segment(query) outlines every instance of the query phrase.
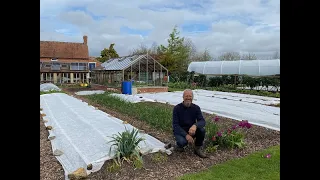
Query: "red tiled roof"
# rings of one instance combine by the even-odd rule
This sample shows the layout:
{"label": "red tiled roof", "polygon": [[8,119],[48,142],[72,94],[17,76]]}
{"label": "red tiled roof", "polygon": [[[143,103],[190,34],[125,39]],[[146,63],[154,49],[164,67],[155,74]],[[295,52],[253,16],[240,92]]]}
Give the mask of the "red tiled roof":
{"label": "red tiled roof", "polygon": [[84,43],[61,42],[55,41],[40,41],[40,58],[49,58],[68,59],[89,59],[89,55],[87,43],[87,36],[83,36]]}
{"label": "red tiled roof", "polygon": [[102,63],[95,58],[97,57],[89,57],[90,62],[96,62],[96,67],[100,67]]}

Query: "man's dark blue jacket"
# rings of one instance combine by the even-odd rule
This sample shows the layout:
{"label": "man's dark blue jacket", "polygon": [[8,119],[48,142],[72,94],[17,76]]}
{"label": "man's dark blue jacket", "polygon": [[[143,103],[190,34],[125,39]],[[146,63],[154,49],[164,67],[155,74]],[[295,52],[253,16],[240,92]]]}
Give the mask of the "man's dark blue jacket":
{"label": "man's dark blue jacket", "polygon": [[197,127],[198,128],[203,128],[206,124],[205,120],[203,117],[200,107],[197,105],[193,104],[189,107],[184,106],[183,103],[179,103],[181,104],[176,105],[173,110],[173,133],[176,135],[181,135],[185,137],[188,133],[190,127],[195,124]]}

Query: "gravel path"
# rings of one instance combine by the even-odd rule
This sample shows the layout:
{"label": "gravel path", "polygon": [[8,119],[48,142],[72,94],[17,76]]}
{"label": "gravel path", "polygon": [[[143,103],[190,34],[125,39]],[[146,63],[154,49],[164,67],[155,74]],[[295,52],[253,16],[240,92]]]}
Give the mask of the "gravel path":
{"label": "gravel path", "polygon": [[47,130],[46,129],[41,116],[40,114],[40,179],[43,180],[64,180],[64,171],[61,165],[57,160],[52,154],[52,151],[51,144],[47,137],[49,135]]}

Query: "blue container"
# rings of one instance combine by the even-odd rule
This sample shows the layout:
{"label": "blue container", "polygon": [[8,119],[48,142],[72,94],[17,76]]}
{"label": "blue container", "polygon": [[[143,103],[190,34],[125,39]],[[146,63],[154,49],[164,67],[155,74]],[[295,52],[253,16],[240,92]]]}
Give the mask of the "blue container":
{"label": "blue container", "polygon": [[132,82],[130,81],[123,81],[122,84],[122,94],[127,94],[131,95],[132,93]]}

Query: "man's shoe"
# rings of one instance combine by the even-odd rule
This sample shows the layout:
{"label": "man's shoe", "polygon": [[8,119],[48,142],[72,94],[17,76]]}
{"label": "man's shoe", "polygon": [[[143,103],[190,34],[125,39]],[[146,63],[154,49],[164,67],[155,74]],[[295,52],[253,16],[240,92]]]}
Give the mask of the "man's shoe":
{"label": "man's shoe", "polygon": [[203,158],[207,158],[207,155],[201,150],[201,146],[195,146],[194,153],[200,157]]}
{"label": "man's shoe", "polygon": [[175,146],[174,149],[175,151],[180,152],[184,152],[185,149],[177,146]]}

